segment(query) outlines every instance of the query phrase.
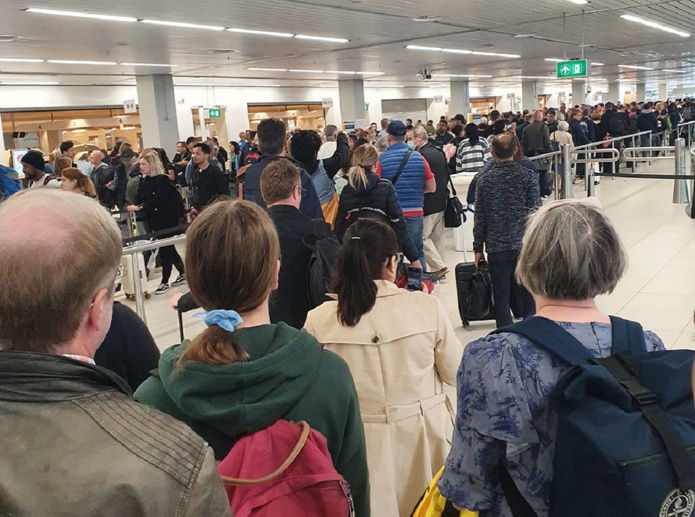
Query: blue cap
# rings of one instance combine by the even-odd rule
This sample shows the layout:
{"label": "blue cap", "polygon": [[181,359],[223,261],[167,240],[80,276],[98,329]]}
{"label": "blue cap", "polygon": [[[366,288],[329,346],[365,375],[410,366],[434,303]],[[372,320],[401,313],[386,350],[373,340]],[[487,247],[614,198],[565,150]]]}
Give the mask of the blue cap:
{"label": "blue cap", "polygon": [[403,122],[398,120],[395,120],[390,123],[387,128],[387,133],[393,136],[405,136],[407,132],[407,128]]}

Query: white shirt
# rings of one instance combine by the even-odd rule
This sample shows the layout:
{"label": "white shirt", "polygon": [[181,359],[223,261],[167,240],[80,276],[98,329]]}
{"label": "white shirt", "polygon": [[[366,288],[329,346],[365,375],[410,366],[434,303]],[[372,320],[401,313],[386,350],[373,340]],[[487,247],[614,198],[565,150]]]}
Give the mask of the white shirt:
{"label": "white shirt", "polygon": [[337,142],[333,141],[329,141],[322,144],[322,145],[318,153],[317,159],[321,160],[326,159],[332,157],[335,152],[337,148]]}
{"label": "white shirt", "polygon": [[61,188],[61,185],[59,181],[55,179],[52,179],[47,182],[45,182],[48,175],[44,174],[41,178],[37,180],[30,183],[29,189],[46,187],[51,188]]}

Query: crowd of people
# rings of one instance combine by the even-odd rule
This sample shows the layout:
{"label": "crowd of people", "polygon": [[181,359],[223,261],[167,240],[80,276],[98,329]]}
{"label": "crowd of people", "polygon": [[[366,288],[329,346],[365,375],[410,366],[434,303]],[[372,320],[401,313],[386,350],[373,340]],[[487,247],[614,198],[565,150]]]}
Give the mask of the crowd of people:
{"label": "crowd of people", "polygon": [[[85,515],[229,515],[239,500],[228,482],[225,490],[215,462],[225,460],[243,440],[281,421],[304,422],[323,437],[325,454],[348,487],[356,517],[410,515],[430,482],[439,475],[438,490],[457,509],[479,511],[488,517],[512,515],[498,470],[506,469],[520,495],[539,517],[549,516],[556,426],[548,396],[567,366],[514,330],[513,317],[548,320],[578,341],[594,359],[612,355],[612,319],[597,308],[595,297],[612,292],[627,269],[627,254],[615,229],[596,199],[542,202],[548,180],[529,158],[552,151],[554,142],[575,144],[631,132],[631,107],[610,104],[520,114],[491,112],[482,124],[466,124],[462,115],[436,123],[388,120],[348,134],[329,124],[322,131],[288,130],[280,119],[267,119],[224,149],[216,140],[178,142],[171,162],[162,148],[136,152],[125,142],[107,158],[99,151],[91,152],[89,173],[74,166],[70,145],[62,145],[49,173],[41,152],[29,151],[23,157],[27,188],[0,202],[0,431],[6,440],[0,458],[12,481],[0,474],[0,514],[17,515]],[[157,293],[167,292],[173,268],[179,271],[173,285],[187,283],[191,292],[171,299],[178,309],[204,308],[206,330],[160,354],[145,326],[130,309],[114,300],[114,285],[122,254],[121,214],[145,215],[148,231],[163,239],[179,232],[188,212],[184,258],[173,245],[159,249],[163,275]],[[467,202],[474,213],[474,262],[489,262],[498,332],[462,347],[444,306],[424,282],[414,290],[401,288],[406,270],[420,268],[433,283],[446,278],[444,219],[451,174],[476,174]],[[307,278],[321,240],[336,244],[325,301],[316,304]],[[659,337],[639,328],[645,352],[665,349]],[[443,386],[456,386],[458,409],[455,413]],[[670,103],[662,109],[690,116],[687,106]],[[636,117],[653,116],[649,102]]]}

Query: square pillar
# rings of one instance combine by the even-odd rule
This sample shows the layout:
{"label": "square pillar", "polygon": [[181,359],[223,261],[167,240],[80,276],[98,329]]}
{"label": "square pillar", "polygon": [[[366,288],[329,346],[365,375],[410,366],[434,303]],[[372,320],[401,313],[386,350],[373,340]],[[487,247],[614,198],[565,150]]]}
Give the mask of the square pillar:
{"label": "square pillar", "polygon": [[163,74],[136,76],[140,120],[142,128],[143,141],[144,147],[159,147],[169,149],[180,139],[178,129],[176,103],[172,76]]}
{"label": "square pillar", "polygon": [[572,81],[572,108],[576,105],[581,105],[585,103],[586,95],[586,89],[585,91],[586,83],[583,81]]}
{"label": "square pillar", "polygon": [[646,83],[642,82],[638,82],[636,86],[636,94],[637,96],[636,101],[639,102],[641,101],[644,102],[646,101]]}
{"label": "square pillar", "polygon": [[4,138],[2,131],[2,117],[0,113],[0,164],[7,166],[9,165],[9,161],[7,155],[7,151],[5,147]]}
{"label": "square pillar", "polygon": [[665,82],[664,83],[660,83],[658,87],[659,97],[659,101],[666,101],[668,96],[667,93],[667,86]]}
{"label": "square pillar", "polygon": [[535,111],[538,110],[537,81],[522,81],[522,110],[527,109],[531,111]]}
{"label": "square pillar", "polygon": [[352,80],[342,80],[338,81],[339,97],[341,124],[335,124],[339,126],[344,122],[349,122],[356,123],[357,120],[366,119],[364,87],[362,78]]}
{"label": "square pillar", "polygon": [[463,114],[466,119],[471,110],[470,103],[470,84],[468,80],[452,80],[450,83],[450,91],[451,101],[449,114],[451,119],[457,114]]}
{"label": "square pillar", "polygon": [[614,103],[624,101],[620,95],[620,83],[617,81],[612,81],[608,83],[608,98],[604,99],[603,102],[607,102],[609,101]]}

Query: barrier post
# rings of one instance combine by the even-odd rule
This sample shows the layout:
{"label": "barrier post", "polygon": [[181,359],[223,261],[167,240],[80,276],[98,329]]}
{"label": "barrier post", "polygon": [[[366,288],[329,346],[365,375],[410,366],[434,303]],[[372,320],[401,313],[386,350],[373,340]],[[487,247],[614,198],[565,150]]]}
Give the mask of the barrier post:
{"label": "barrier post", "polygon": [[560,199],[560,188],[558,170],[559,155],[554,155],[552,159],[553,160],[552,165],[552,170],[550,170],[551,178],[553,182],[553,190],[554,200]]}
{"label": "barrier post", "polygon": [[562,178],[562,186],[561,199],[566,199],[573,198],[572,174],[571,167],[571,146],[568,144],[562,144],[562,161],[563,165]]}
{"label": "barrier post", "polygon": [[[686,176],[686,141],[682,138],[678,138],[675,143],[675,175],[680,176]],[[674,179],[673,204],[687,204],[689,201],[687,182],[685,179]]]}
{"label": "barrier post", "polygon": [[136,312],[146,325],[147,322],[144,307],[144,295],[142,285],[142,279],[140,276],[140,272],[138,258],[138,252],[131,254],[131,262],[134,285],[136,308]]}
{"label": "barrier post", "polygon": [[586,187],[587,197],[595,196],[595,192],[596,188],[593,168],[592,170],[590,162],[587,166],[585,175]]}
{"label": "barrier post", "polygon": [[[690,218],[695,219],[695,178],[691,182],[691,198],[689,203],[686,208],[686,213]],[[695,176],[695,155],[689,149],[691,159],[691,163],[690,174]]]}
{"label": "barrier post", "polygon": [[[636,162],[634,159],[631,163],[631,168],[633,173],[637,172],[636,171]],[[635,136],[632,136],[631,140],[632,142],[631,148],[633,148],[634,149],[636,145]]]}

